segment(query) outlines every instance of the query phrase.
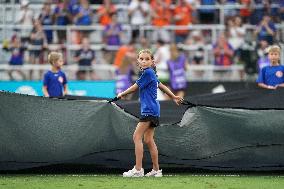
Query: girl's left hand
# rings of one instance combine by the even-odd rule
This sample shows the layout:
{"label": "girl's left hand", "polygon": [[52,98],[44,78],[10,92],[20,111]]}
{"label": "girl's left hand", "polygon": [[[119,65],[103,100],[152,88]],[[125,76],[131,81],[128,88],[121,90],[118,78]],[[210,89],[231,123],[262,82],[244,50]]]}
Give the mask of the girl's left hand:
{"label": "girl's left hand", "polygon": [[175,96],[173,100],[174,100],[177,105],[180,105],[182,103],[184,99],[183,98],[179,96]]}

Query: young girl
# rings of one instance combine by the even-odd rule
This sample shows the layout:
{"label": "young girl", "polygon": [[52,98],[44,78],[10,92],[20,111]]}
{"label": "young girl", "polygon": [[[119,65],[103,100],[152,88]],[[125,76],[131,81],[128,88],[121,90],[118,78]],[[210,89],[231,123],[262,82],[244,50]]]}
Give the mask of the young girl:
{"label": "young girl", "polygon": [[63,60],[62,55],[61,53],[53,52],[51,52],[48,56],[48,62],[52,65],[51,70],[47,71],[44,75],[43,84],[43,93],[45,97],[61,97],[67,94],[67,80],[64,72],[61,71],[61,68],[63,64]]}
{"label": "young girl", "polygon": [[260,72],[257,80],[258,86],[263,88],[270,89],[275,89],[278,87],[284,87],[284,66],[280,65],[280,54],[281,50],[279,46],[275,45],[268,47],[268,58],[270,62],[270,65],[262,68]]}
{"label": "young girl", "polygon": [[141,104],[141,117],[139,122],[133,135],[133,140],[135,145],[135,149],[136,163],[133,169],[123,173],[123,177],[144,177],[144,169],[142,168],[143,150],[143,144],[142,139],[144,136],[144,141],[147,145],[149,149],[151,156],[153,167],[152,171],[146,174],[145,176],[149,176],[162,177],[162,170],[159,169],[158,158],[158,152],[157,147],[154,140],[154,133],[155,127],[159,126],[160,106],[157,100],[157,88],[161,89],[164,92],[171,98],[179,105],[183,100],[180,96],[175,96],[168,88],[159,81],[156,75],[156,70],[153,55],[150,50],[146,49],[147,50],[141,50],[138,54],[138,64],[140,68],[143,72],[139,79],[136,82],[136,83],[123,92],[119,93],[116,98],[120,98],[134,92],[139,89],[140,98]]}

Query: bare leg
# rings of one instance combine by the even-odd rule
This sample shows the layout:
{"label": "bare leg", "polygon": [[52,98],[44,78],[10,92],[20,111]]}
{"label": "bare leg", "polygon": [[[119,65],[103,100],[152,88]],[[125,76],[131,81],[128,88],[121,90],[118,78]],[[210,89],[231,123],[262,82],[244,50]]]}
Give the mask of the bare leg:
{"label": "bare leg", "polygon": [[151,127],[149,127],[144,134],[144,141],[147,145],[150,152],[153,165],[153,169],[156,171],[160,170],[159,169],[158,156],[158,150],[154,140],[154,134],[155,128]]}
{"label": "bare leg", "polygon": [[135,146],[136,166],[135,164],[136,171],[137,170],[141,170],[142,166],[143,152],[143,145],[142,138],[145,132],[150,126],[150,122],[139,122],[133,135],[133,139]]}

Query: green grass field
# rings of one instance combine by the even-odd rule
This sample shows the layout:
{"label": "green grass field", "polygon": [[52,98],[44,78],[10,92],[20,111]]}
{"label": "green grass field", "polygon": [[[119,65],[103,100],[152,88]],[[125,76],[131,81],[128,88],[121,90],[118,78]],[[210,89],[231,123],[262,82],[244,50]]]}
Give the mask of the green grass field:
{"label": "green grass field", "polygon": [[109,189],[153,189],[151,188],[167,189],[176,188],[181,189],[185,188],[196,189],[273,189],[284,189],[284,176],[249,176],[227,175],[229,176],[221,175],[195,175],[191,174],[167,175],[161,178],[124,178],[119,175],[92,175],[88,174],[76,175],[68,175],[62,174],[60,175],[0,175],[0,189],[41,189],[46,188],[51,189],[55,188],[82,189],[99,188],[104,189],[108,188]]}

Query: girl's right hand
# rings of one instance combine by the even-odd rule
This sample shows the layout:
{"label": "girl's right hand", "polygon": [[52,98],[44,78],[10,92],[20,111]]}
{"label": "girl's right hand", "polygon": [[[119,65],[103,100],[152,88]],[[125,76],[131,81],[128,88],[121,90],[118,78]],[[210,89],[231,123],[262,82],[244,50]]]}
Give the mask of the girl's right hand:
{"label": "girl's right hand", "polygon": [[118,100],[119,99],[123,97],[122,93],[119,93],[117,96]]}

